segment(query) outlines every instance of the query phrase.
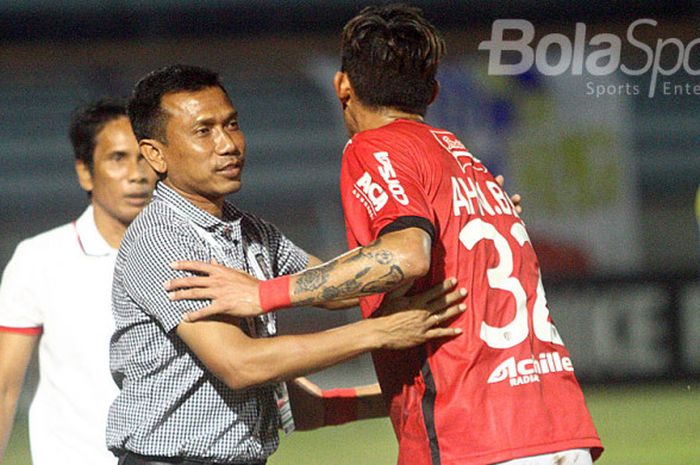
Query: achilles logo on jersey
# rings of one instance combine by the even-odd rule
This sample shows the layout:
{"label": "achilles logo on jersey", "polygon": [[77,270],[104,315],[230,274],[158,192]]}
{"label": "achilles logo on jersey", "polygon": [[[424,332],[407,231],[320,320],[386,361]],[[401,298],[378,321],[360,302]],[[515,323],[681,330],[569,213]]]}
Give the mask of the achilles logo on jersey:
{"label": "achilles logo on jersey", "polygon": [[473,156],[463,144],[455,135],[447,131],[432,130],[431,132],[440,145],[450,153],[459,164],[463,172],[466,172],[466,167],[473,167],[473,169],[480,171],[486,171],[480,160]]}
{"label": "achilles logo on jersey", "polygon": [[392,195],[400,204],[405,205],[409,204],[409,200],[405,193],[404,189],[397,178],[396,173],[390,161],[388,152],[375,152],[374,156],[380,164],[378,167],[378,171],[386,183]]}
{"label": "achilles logo on jersey", "polygon": [[364,172],[364,174],[356,181],[352,192],[355,197],[364,205],[368,212],[370,218],[374,218],[379,210],[381,210],[388,200],[388,195],[380,185],[373,181],[372,177],[368,172]]}
{"label": "achilles logo on jersey", "polygon": [[573,372],[574,370],[571,359],[567,356],[561,357],[558,352],[548,352],[539,354],[538,358],[529,358],[517,361],[514,356],[507,359],[498,366],[491,374],[488,379],[488,384],[497,383],[508,379],[511,387],[536,382],[540,382],[540,376],[564,371]]}

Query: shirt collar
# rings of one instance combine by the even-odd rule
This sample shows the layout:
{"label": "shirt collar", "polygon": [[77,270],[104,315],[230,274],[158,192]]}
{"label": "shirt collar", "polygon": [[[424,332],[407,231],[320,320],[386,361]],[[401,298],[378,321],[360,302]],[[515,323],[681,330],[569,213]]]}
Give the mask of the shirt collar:
{"label": "shirt collar", "polygon": [[88,256],[101,256],[116,255],[117,250],[111,247],[100,233],[97,228],[94,218],[94,211],[92,206],[89,206],[80,216],[77,220],[73,222],[78,242],[84,254]]}
{"label": "shirt collar", "polygon": [[220,219],[197,207],[171,188],[162,182],[157,182],[153,198],[175,206],[177,210],[179,210],[187,214],[189,219],[199,226],[209,230],[216,230],[230,225],[239,222],[242,216],[240,211],[226,200],[223,206],[223,218]]}

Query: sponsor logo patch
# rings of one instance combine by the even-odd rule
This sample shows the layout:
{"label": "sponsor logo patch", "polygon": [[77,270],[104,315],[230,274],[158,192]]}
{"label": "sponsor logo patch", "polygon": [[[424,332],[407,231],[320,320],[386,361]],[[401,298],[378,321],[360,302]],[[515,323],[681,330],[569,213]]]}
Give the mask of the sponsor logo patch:
{"label": "sponsor logo patch", "polygon": [[352,193],[362,204],[367,210],[370,218],[374,218],[378,212],[384,207],[388,199],[388,195],[378,183],[374,182],[370,174],[365,171],[363,175],[354,183]]}
{"label": "sponsor logo patch", "polygon": [[375,159],[379,162],[378,171],[386,183],[393,197],[402,205],[408,205],[409,200],[405,193],[404,189],[397,178],[396,173],[390,161],[388,152],[376,152],[374,155]]}
{"label": "sponsor logo patch", "polygon": [[534,382],[540,382],[540,376],[567,371],[572,373],[574,370],[570,357],[566,356],[562,357],[558,352],[541,353],[538,357],[527,358],[517,361],[514,356],[507,359],[495,368],[488,378],[488,384],[499,383],[508,379],[510,386],[515,386],[533,383]]}
{"label": "sponsor logo patch", "polygon": [[431,130],[432,134],[441,146],[451,154],[458,163],[464,174],[468,167],[473,167],[473,169],[480,171],[486,171],[480,160],[473,156],[455,135],[447,131]]}

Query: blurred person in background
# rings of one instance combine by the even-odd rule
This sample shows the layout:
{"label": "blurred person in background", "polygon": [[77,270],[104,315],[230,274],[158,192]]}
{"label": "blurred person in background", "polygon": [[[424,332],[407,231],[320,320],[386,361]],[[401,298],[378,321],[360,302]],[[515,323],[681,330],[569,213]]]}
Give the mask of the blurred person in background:
{"label": "blurred person in background", "polygon": [[128,225],[149,201],[157,176],[141,155],[122,101],[103,99],[78,109],[73,114],[69,134],[75,155],[75,168],[80,186],[88,193],[90,204],[77,220],[23,241],[17,247],[3,274],[0,290],[0,435],[0,463],[10,436],[23,379],[34,349],[38,343],[39,383],[29,411],[29,429],[33,465],[73,465],[79,463],[95,465],[115,465],[117,459],[105,448],[104,437],[108,407],[118,392],[109,372],[108,343],[114,326],[110,300],[113,269],[118,247]]}
{"label": "blurred person in background", "polygon": [[549,315],[537,259],[522,220],[507,195],[486,168],[451,132],[424,124],[425,111],[440,90],[434,76],[444,52],[444,41],[417,9],[401,5],[367,8],[345,25],[342,38],[342,65],[333,82],[351,138],[344,150],[341,174],[341,193],[351,251],[325,264],[288,276],[262,281],[246,274],[203,263],[178,263],[177,268],[208,274],[209,278],[184,278],[168,284],[175,298],[207,298],[213,303],[187,317],[191,322],[217,313],[250,316],[292,306],[317,305],[360,296],[363,317],[372,317],[383,300],[381,293],[412,284],[415,293],[455,274],[468,292],[469,309],[450,324],[465,331],[466,337],[430,342],[415,349],[400,352],[374,351],[373,360],[399,443],[398,464],[465,465],[503,464],[516,465],[585,465],[600,455],[603,449],[577,381],[570,356]]}

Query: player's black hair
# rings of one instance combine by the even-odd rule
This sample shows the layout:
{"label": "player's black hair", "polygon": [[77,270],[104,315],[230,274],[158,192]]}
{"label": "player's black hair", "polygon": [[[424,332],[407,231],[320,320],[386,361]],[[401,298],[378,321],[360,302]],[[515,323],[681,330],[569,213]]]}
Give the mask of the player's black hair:
{"label": "player's black hair", "polygon": [[75,158],[83,162],[89,169],[92,173],[94,165],[94,160],[93,156],[96,145],[96,138],[99,133],[107,123],[118,118],[127,116],[126,102],[122,99],[104,98],[79,107],[73,111],[69,128],[69,137],[73,147]]}
{"label": "player's black hair", "polygon": [[392,107],[410,113],[424,115],[431,100],[436,84],[435,77],[439,62],[445,53],[445,43],[433,25],[424,18],[420,9],[401,4],[366,7],[346,24],[342,32],[341,49],[341,70],[347,74],[359,100],[370,107]]}
{"label": "player's black hair", "polygon": [[195,92],[210,87],[218,86],[226,92],[217,73],[201,67],[177,64],[153,71],[138,81],[135,86],[128,104],[128,114],[137,140],[154,139],[167,144],[166,132],[165,128],[168,115],[161,107],[162,97],[168,93],[187,92]]}

